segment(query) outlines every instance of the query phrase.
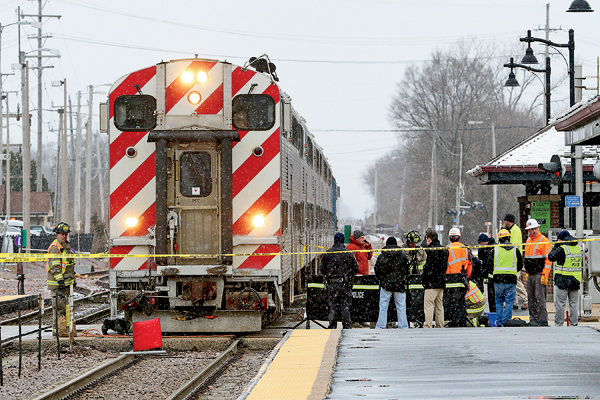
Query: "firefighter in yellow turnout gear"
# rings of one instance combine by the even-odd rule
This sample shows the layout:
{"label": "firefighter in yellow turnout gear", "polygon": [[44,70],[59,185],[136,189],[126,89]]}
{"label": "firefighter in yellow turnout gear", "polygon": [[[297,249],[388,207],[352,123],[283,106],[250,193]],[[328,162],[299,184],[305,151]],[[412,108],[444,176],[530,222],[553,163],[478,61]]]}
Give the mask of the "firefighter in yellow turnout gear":
{"label": "firefighter in yellow turnout gear", "polygon": [[[62,256],[55,258],[49,258],[46,263],[47,279],[47,288],[52,292],[53,300],[53,334],[56,335],[58,330],[58,334],[62,337],[68,337],[68,315],[66,315],[66,306],[68,297],[71,291],[71,286],[76,286],[76,280],[74,268],[75,264],[74,259],[67,256],[72,254],[71,246],[67,239],[70,232],[70,228],[68,224],[61,222],[54,229],[58,237],[53,241],[48,250],[48,254],[59,254]],[[73,326],[72,332],[75,333],[75,327]],[[58,327],[55,325],[58,318]]]}

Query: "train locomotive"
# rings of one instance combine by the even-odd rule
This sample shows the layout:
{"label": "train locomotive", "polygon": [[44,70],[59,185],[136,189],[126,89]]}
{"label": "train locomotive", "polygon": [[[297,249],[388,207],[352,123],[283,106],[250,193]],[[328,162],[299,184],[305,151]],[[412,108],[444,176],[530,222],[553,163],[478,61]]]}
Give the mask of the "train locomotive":
{"label": "train locomotive", "polygon": [[117,80],[110,89],[107,102],[101,105],[101,129],[109,133],[110,173],[110,216],[109,237],[111,254],[129,256],[111,258],[109,279],[111,312],[115,315],[123,310],[133,322],[160,317],[162,332],[252,332],[277,315],[305,288],[306,276],[317,271],[318,257],[307,253],[329,245],[336,226],[336,203],[339,193],[331,168],[303,119],[291,105],[291,98],[280,89],[274,64],[264,55],[239,66],[223,61],[194,58],[169,61],[130,73]]}

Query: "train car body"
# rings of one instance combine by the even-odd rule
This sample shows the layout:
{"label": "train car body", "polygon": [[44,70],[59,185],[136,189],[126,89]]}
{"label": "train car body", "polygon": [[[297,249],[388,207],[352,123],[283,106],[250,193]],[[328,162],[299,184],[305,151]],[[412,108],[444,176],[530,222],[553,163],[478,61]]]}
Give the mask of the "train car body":
{"label": "train car body", "polygon": [[299,114],[291,107],[291,100],[279,87],[273,66],[263,56],[244,68],[220,61],[194,58],[165,62],[124,75],[112,86],[105,111],[110,143],[110,253],[133,255],[111,259],[110,283],[112,312],[127,311],[134,321],[160,317],[163,332],[239,332],[258,331],[267,317],[278,314],[303,287],[306,273],[316,271],[315,255],[294,254],[330,244],[335,224],[335,203],[339,193],[330,167]]}

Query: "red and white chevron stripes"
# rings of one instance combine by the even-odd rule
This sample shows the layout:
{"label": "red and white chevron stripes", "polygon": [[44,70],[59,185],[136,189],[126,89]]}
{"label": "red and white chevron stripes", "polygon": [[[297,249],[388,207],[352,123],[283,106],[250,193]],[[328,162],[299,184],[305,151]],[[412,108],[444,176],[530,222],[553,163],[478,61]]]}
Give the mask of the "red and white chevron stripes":
{"label": "red and white chevron stripes", "polygon": [[[147,142],[148,132],[120,132],[113,124],[113,102],[119,95],[134,94],[138,91],[133,85],[138,85],[143,93],[155,96],[159,93],[164,93],[165,118],[204,115],[224,115],[224,70],[222,62],[206,60],[179,60],[165,64],[165,82],[157,82],[157,67],[152,67],[135,72],[122,78],[114,84],[109,97],[110,119],[110,238],[144,237],[155,224],[156,179],[155,144]],[[234,237],[271,238],[280,236],[280,179],[281,171],[280,148],[280,89],[265,75],[237,67],[231,73],[231,99],[240,94],[246,94],[252,89],[253,94],[261,93],[270,95],[276,102],[276,122],[269,131],[240,132],[241,141],[234,143],[232,184],[233,188],[233,221],[232,232]],[[234,269],[280,269],[280,256],[261,257],[234,257]],[[111,268],[130,270],[148,268],[144,258],[111,259]],[[281,249],[275,244],[243,245],[234,246],[234,253],[276,253]],[[146,254],[149,250],[147,246],[117,246],[110,249],[112,254]],[[195,73],[200,70],[205,71],[209,77],[206,83],[200,83],[195,80],[186,84],[180,79],[183,72],[188,71]],[[201,94],[201,102],[194,107],[188,102],[187,97],[192,90]],[[257,215],[265,216],[265,224],[259,228],[254,227],[251,220]],[[124,221],[129,217],[136,217],[139,221],[135,228],[128,228]],[[125,155],[127,147],[136,147],[137,157],[130,158]],[[265,151],[261,157],[254,156],[252,150],[259,145]],[[164,85],[164,90],[157,90],[157,85]],[[273,243],[272,239],[266,243]]]}

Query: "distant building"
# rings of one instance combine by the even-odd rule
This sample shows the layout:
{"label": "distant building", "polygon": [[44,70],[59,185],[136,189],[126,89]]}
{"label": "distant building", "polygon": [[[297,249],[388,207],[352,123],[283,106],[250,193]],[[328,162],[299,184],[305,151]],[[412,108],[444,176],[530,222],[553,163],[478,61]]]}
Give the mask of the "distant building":
{"label": "distant building", "polygon": [[[50,192],[31,192],[30,211],[30,225],[39,225],[48,226],[52,224],[54,217]],[[23,220],[23,192],[11,192],[10,197],[10,217],[15,218],[19,220]],[[6,219],[6,190],[4,185],[0,185],[0,219]]]}

